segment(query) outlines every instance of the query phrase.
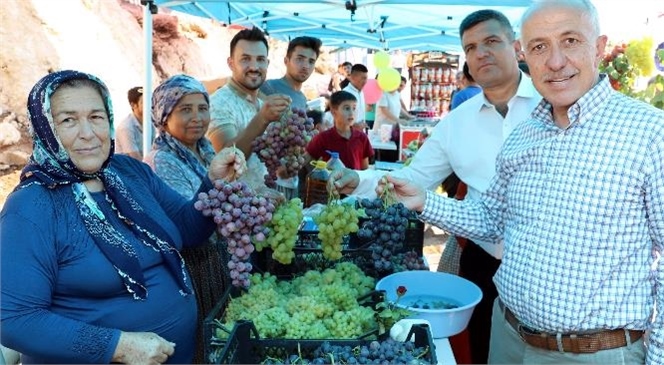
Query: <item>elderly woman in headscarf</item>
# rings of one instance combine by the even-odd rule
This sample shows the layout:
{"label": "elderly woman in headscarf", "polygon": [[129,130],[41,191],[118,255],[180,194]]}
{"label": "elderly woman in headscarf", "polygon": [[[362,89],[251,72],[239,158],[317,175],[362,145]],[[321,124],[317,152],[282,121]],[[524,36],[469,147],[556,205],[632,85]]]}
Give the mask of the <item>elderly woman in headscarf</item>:
{"label": "elderly woman in headscarf", "polygon": [[[208,92],[202,83],[187,75],[176,75],[166,80],[154,90],[152,100],[152,122],[158,132],[150,153],[145,160],[163,181],[183,196],[188,197],[192,196],[205,178],[207,169],[215,154],[213,147],[205,136],[210,120]],[[215,232],[209,239],[209,244],[185,249],[182,253],[192,278],[198,301],[199,319],[199,327],[223,295],[228,279],[224,269],[227,261],[224,253],[226,247]],[[198,332],[196,358],[197,362],[203,361],[204,342],[210,340],[203,338],[202,328]]]}
{"label": "elderly woman in headscarf", "polygon": [[[20,184],[8,198],[0,215],[1,341],[3,345],[22,352],[22,363],[191,363],[194,354],[197,308],[190,277],[179,251],[187,246],[205,242],[215,229],[215,223],[195,209],[196,193],[185,199],[158,178],[148,166],[127,156],[114,155],[113,114],[108,91],[103,82],[94,76],[76,71],[58,71],[45,76],[33,88],[28,97],[28,111],[34,142],[31,160],[22,172]],[[237,175],[237,164],[243,162],[241,154],[223,149],[212,161],[196,192],[208,191],[216,179],[233,180]]]}

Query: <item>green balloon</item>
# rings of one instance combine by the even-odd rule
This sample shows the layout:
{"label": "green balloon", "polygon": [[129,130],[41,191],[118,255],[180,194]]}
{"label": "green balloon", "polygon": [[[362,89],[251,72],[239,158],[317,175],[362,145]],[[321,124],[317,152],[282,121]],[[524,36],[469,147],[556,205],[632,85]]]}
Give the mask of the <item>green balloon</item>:
{"label": "green balloon", "polygon": [[390,63],[390,57],[388,53],[382,51],[375,53],[373,60],[374,66],[379,70],[383,68],[389,67]]}

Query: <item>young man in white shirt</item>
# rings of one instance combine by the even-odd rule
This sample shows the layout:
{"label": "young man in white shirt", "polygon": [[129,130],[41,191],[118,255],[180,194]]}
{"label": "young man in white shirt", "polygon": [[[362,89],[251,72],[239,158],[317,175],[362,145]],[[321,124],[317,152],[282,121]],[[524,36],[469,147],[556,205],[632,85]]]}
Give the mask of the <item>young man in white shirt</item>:
{"label": "young man in white shirt", "polygon": [[139,86],[129,89],[127,95],[130,106],[132,110],[125,119],[121,120],[117,125],[115,131],[115,153],[124,154],[139,160],[143,160],[143,141],[142,143],[143,133],[142,117],[143,111],[143,88]]}
{"label": "young man in white shirt", "polygon": [[350,82],[343,90],[349,92],[355,96],[357,100],[356,116],[354,127],[363,131],[366,127],[365,117],[366,113],[366,105],[362,89],[366,85],[368,78],[368,69],[363,64],[356,64],[351,68],[351,72],[348,78]]}

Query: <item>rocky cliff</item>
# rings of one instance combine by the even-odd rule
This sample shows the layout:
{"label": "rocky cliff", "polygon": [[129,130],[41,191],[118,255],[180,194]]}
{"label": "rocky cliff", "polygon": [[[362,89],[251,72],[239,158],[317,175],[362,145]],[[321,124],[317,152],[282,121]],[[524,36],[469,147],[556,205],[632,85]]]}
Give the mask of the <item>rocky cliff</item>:
{"label": "rocky cliff", "polygon": [[[31,150],[31,141],[27,133],[26,103],[27,95],[35,82],[48,72],[63,69],[76,69],[97,75],[106,82],[111,91],[116,117],[121,118],[130,111],[125,92],[130,88],[143,83],[144,43],[142,26],[143,10],[136,0],[2,0],[0,4],[0,176],[24,165]],[[229,74],[226,62],[230,52],[229,42],[237,29],[225,27],[213,21],[165,11],[153,16],[153,85],[174,74],[185,73],[204,81],[212,88]],[[335,67],[329,54],[325,53],[320,57],[316,72],[304,87],[307,95],[316,96],[319,89],[325,88],[328,76],[323,76]],[[285,43],[271,40],[269,78],[282,77],[284,70]]]}

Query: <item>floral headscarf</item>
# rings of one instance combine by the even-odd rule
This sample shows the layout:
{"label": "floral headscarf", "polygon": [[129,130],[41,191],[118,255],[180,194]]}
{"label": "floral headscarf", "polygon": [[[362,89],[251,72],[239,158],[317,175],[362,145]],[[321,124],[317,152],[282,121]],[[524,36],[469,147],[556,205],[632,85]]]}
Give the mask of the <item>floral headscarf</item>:
{"label": "floral headscarf", "polygon": [[187,164],[203,180],[207,174],[207,167],[211,162],[215,154],[214,150],[209,140],[204,137],[200,138],[197,144],[198,151],[205,165],[201,164],[196,156],[178,140],[165,130],[165,128],[168,118],[179,101],[183,97],[190,94],[203,94],[209,106],[209,96],[203,84],[190,76],[184,75],[177,75],[168,79],[158,86],[153,93],[152,102],[152,121],[159,134],[153,143],[153,150],[171,151],[175,153],[183,163]]}
{"label": "floral headscarf", "polygon": [[[182,258],[173,244],[172,238],[143,209],[133,198],[118,175],[109,165],[114,152],[114,136],[112,107],[108,90],[104,83],[95,76],[76,71],[66,70],[52,73],[39,80],[28,95],[28,116],[32,125],[33,152],[28,165],[21,172],[21,181],[17,189],[21,189],[34,184],[44,186],[50,189],[71,189],[76,205],[88,231],[99,248],[116,269],[127,290],[136,299],[145,299],[148,295],[142,270],[135,250],[126,238],[110,224],[83,182],[94,178],[101,179],[105,188],[106,200],[110,202],[113,210],[122,222],[126,222],[139,241],[160,253],[168,269],[178,281],[181,295],[191,294],[192,290],[187,283],[187,272]],[[55,91],[64,82],[77,79],[94,81],[99,86],[109,119],[111,144],[109,155],[99,170],[93,173],[84,173],[78,169],[56,135],[51,110],[50,100]]]}

